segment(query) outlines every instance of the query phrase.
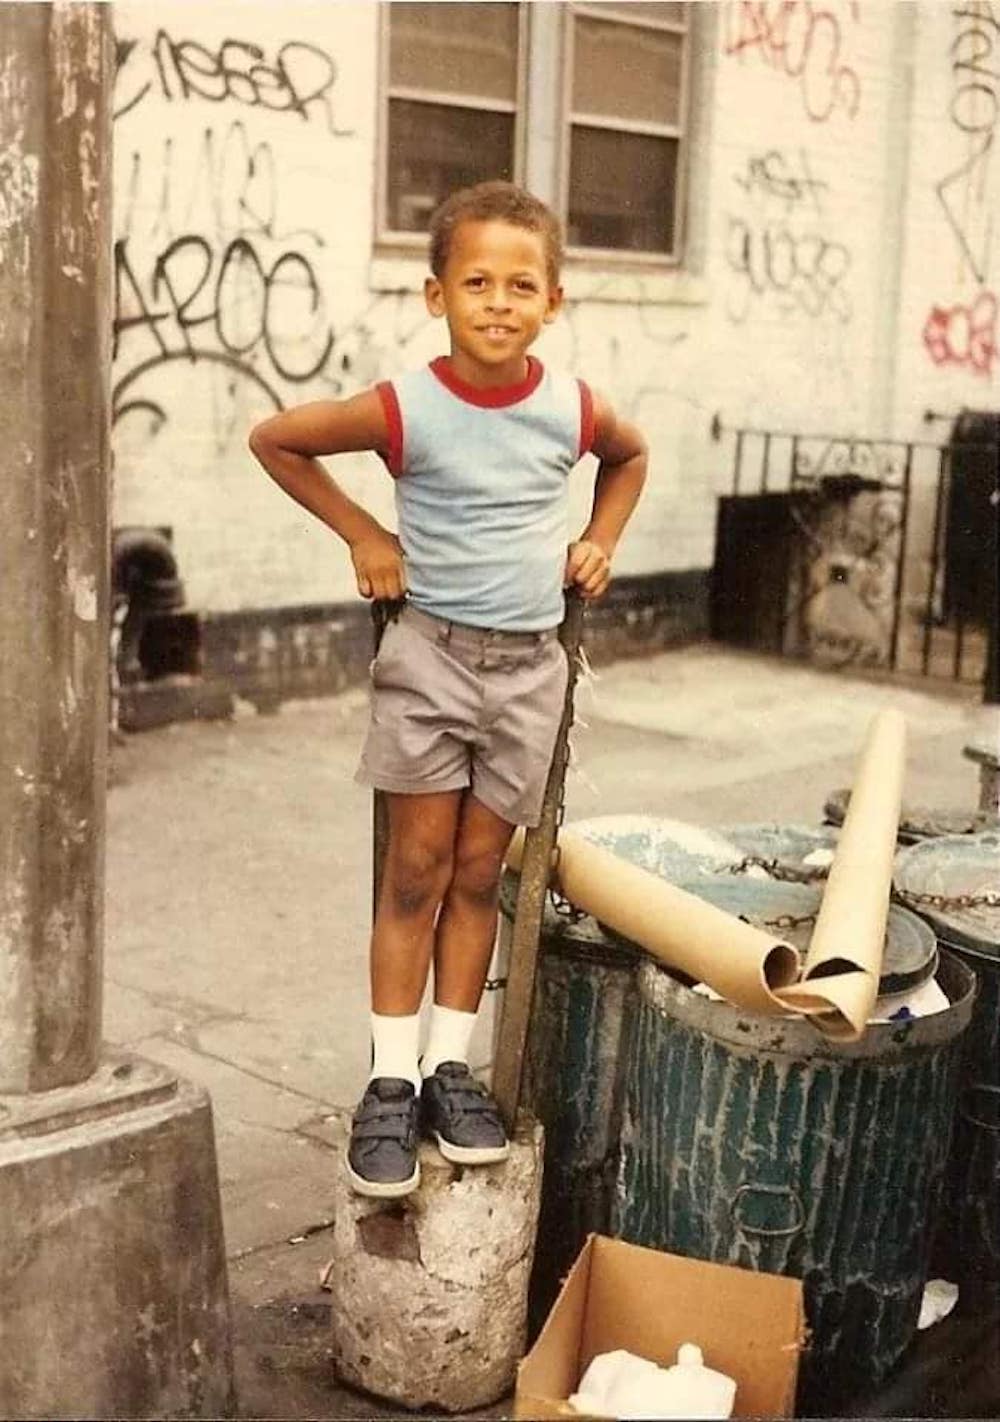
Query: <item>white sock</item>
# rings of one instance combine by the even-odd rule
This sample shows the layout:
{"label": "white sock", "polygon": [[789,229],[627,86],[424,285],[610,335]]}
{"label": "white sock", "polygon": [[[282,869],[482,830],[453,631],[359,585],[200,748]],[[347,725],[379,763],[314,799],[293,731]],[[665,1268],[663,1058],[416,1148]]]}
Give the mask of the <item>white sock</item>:
{"label": "white sock", "polygon": [[430,1076],[442,1062],[453,1061],[467,1064],[470,1040],[478,1014],[456,1010],[434,1003],[431,1011],[429,1039],[421,1061],[421,1070],[424,1077]]}
{"label": "white sock", "polygon": [[371,1027],[373,1046],[373,1061],[369,1080],[379,1077],[393,1077],[411,1081],[419,1095],[421,1083],[419,1052],[420,1014],[397,1016],[381,1015],[371,1012]]}

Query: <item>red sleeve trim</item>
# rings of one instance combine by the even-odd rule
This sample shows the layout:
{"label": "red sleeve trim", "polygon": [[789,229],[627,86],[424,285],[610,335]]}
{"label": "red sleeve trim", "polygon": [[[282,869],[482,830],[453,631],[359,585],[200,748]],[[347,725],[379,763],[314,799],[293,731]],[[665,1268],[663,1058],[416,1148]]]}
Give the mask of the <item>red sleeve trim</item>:
{"label": "red sleeve trim", "polygon": [[390,472],[395,477],[402,475],[403,451],[403,422],[397,394],[391,382],[379,382],[375,388],[382,404],[388,429],[389,442],[385,461]]}
{"label": "red sleeve trim", "polygon": [[578,380],[581,409],[580,436],[578,458],[582,456],[591,450],[594,442],[595,434],[593,400],[592,393],[588,385],[582,380]]}

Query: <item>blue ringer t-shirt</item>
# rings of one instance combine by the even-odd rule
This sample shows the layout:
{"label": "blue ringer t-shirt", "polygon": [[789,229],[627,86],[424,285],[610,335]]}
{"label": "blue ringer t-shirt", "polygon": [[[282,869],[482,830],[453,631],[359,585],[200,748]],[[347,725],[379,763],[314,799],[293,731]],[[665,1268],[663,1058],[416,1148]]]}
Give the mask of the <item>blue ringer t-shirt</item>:
{"label": "blue ringer t-shirt", "polygon": [[394,476],[398,525],[405,558],[409,601],[432,615],[476,626],[515,631],[540,631],[557,625],[563,617],[563,575],[567,543],[568,473],[594,441],[592,395],[583,381],[546,370],[536,358],[528,356],[528,377],[517,386],[482,390],[458,379],[446,357],[377,387],[391,434],[387,465]]}

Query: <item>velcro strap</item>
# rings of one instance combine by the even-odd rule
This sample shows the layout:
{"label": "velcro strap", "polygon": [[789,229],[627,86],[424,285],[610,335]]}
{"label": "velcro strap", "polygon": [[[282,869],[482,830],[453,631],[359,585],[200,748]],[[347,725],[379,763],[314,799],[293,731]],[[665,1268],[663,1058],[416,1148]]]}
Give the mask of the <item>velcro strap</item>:
{"label": "velcro strap", "polygon": [[493,1103],[488,1097],[485,1091],[476,1092],[463,1088],[456,1089],[449,1093],[449,1105],[451,1109],[466,1114],[473,1114],[494,1113],[496,1108]]}
{"label": "velcro strap", "polygon": [[404,1140],[410,1134],[410,1124],[407,1118],[403,1116],[398,1116],[394,1118],[385,1118],[374,1121],[364,1121],[353,1124],[352,1135],[353,1140],[368,1139],[391,1139]]}
{"label": "velcro strap", "polygon": [[412,1101],[404,1102],[395,1101],[385,1102],[370,1101],[364,1103],[355,1116],[355,1121],[364,1121],[388,1118],[394,1116],[408,1116],[413,1106]]}

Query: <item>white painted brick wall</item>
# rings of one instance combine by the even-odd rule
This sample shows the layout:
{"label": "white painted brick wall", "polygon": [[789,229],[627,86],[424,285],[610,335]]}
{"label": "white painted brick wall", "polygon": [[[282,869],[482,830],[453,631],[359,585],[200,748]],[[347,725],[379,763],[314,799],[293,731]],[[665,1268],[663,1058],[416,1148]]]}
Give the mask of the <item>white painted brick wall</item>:
{"label": "white painted brick wall", "polygon": [[[371,277],[377,88],[376,6],[366,3],[154,7],[126,2],[115,7],[122,63],[116,88],[116,228],[122,247],[119,315],[149,318],[118,333],[115,522],[171,525],[191,606],[216,610],[341,600],[354,595],[349,561],[341,545],[270,484],[246,451],[246,431],[275,404],[337,396],[429,358],[444,349],[444,327],[427,319],[420,296],[373,289]],[[966,151],[946,115],[954,80],[949,51],[955,27],[950,7],[923,0],[916,7],[912,130],[900,121],[898,6],[833,0],[789,6],[768,2],[718,5],[710,148],[693,163],[691,197],[706,219],[707,259],[700,303],[664,304],[656,279],[636,279],[634,301],[574,299],[537,348],[541,357],[582,374],[647,431],[653,453],[650,485],[618,558],[621,573],[704,567],[712,562],[716,494],[728,488],[730,447],[709,440],[710,416],[767,427],[920,436],[923,408],[996,402],[995,359],[986,372],[931,360],[921,334],[930,307],[975,297],[933,186]],[[338,477],[387,521],[391,518],[391,484],[375,457],[351,456],[333,462]],[[586,460],[572,483],[575,518],[584,519],[594,463]],[[895,173],[907,174],[902,252],[891,237],[899,205]],[[282,377],[315,365],[329,341],[329,359],[305,382]],[[220,52],[234,71],[260,65],[255,77],[220,77]],[[996,153],[989,154],[988,191],[996,208]],[[260,56],[221,45],[228,39],[260,47]],[[184,93],[183,72],[204,94]],[[296,112],[293,97],[315,95]]]}
{"label": "white painted brick wall", "polygon": [[[898,359],[897,420],[901,428],[917,429],[926,409],[956,413],[960,407],[1000,409],[997,302],[1000,278],[1000,3],[921,6],[908,175],[908,198]],[[970,344],[970,313],[977,331]]]}

